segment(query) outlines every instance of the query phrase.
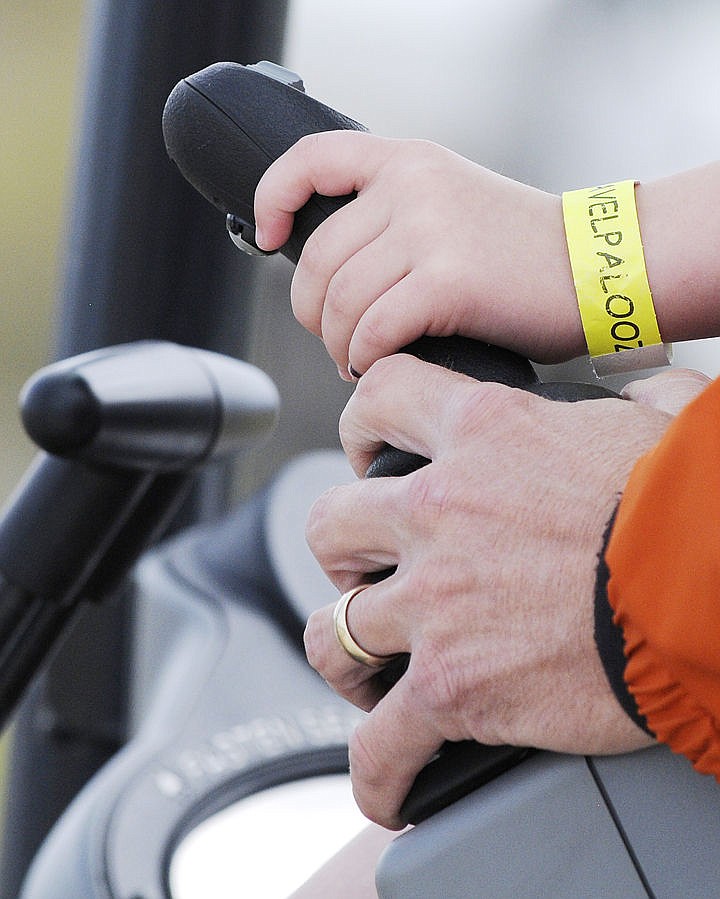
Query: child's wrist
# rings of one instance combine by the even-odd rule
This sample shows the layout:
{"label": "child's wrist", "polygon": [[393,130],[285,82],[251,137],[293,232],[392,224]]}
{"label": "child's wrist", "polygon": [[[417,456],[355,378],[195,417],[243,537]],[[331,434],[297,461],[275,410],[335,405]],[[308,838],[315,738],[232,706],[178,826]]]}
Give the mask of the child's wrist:
{"label": "child's wrist", "polygon": [[548,195],[552,201],[552,210],[546,224],[549,241],[546,245],[546,276],[543,289],[545,314],[540,328],[538,345],[531,357],[535,362],[552,364],[565,362],[584,355],[587,351],[582,323],[580,316],[567,247],[563,218],[561,195]]}

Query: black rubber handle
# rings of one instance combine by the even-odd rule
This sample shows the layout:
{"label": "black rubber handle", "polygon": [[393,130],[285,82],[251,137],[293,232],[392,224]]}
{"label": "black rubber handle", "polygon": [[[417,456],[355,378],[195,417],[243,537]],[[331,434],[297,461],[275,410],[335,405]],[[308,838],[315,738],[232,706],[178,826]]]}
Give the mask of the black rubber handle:
{"label": "black rubber handle", "polygon": [[[232,216],[246,241],[253,243],[254,233],[253,200],[257,183],[270,164],[304,135],[333,130],[367,130],[362,125],[310,97],[291,83],[292,79],[278,80],[258,68],[220,62],[182,80],[170,94],[162,118],[167,151],[187,180],[226,216]],[[489,747],[467,741],[445,745],[437,757],[418,777],[402,809],[404,820],[412,824],[420,821],[526,758],[530,750],[512,747]],[[437,338],[424,337],[404,349],[418,357],[486,381],[493,381],[567,401],[613,395],[601,388],[582,384],[541,384],[529,361],[511,351],[461,337]],[[315,194],[296,215],[292,236],[280,252],[296,264],[308,237],[325,218],[353,199],[353,195],[330,198]],[[429,461],[389,447],[378,454],[366,476],[403,476]],[[403,674],[403,663],[384,674],[389,684]]]}
{"label": "black rubber handle", "polygon": [[[272,162],[304,135],[331,130],[367,130],[361,125],[304,93],[253,68],[230,62],[219,62],[181,80],[168,97],[163,114],[162,126],[167,152],[187,180],[211,203],[226,215],[232,215],[248,229],[248,237],[252,238],[255,226],[253,207],[255,189],[262,175]],[[315,196],[296,214],[293,234],[280,252],[296,264],[306,240],[322,221],[353,198]]]}

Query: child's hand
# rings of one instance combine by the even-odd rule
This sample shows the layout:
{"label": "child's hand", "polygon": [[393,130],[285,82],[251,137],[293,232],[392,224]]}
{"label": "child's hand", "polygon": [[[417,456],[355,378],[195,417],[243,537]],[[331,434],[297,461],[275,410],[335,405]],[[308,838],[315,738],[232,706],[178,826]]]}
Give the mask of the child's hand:
{"label": "child's hand", "polygon": [[389,355],[422,335],[442,336],[456,333],[501,345],[543,362],[560,361],[586,352],[565,241],[560,198],[499,176],[439,146],[424,141],[394,140],[352,131],[338,131],[304,137],[270,167],[258,185],[255,200],[258,244],[267,250],[280,248],[291,232],[294,213],[315,193],[338,196],[357,191],[357,198],[325,221],[308,240],[294,276],[291,298],[298,321],[322,339],[344,378],[350,369],[363,374],[377,358]]}

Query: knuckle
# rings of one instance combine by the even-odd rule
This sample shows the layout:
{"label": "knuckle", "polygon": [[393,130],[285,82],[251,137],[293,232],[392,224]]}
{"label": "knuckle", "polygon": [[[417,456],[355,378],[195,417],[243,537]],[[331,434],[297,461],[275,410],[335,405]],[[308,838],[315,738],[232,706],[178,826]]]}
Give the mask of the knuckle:
{"label": "knuckle", "polygon": [[421,534],[433,534],[453,505],[453,498],[457,488],[449,472],[441,466],[425,466],[407,476],[407,490],[406,497],[408,517]]}
{"label": "knuckle", "polygon": [[328,644],[325,622],[319,612],[313,612],[307,622],[303,637],[306,655],[308,661],[312,668],[319,672],[323,671],[327,668],[330,648]]}
{"label": "knuckle", "polygon": [[343,493],[342,484],[330,488],[314,501],[308,513],[305,526],[305,536],[310,549],[315,553],[316,549],[323,544],[329,529],[332,529],[332,510],[335,506],[337,497]]}
{"label": "knuckle", "polygon": [[476,434],[486,432],[490,426],[504,424],[525,413],[534,397],[524,391],[510,388],[504,385],[492,382],[481,383],[462,383],[454,393],[448,407],[449,424],[457,437],[470,437]]}
{"label": "knuckle", "polygon": [[380,354],[384,352],[388,345],[388,341],[389,337],[387,328],[383,323],[385,319],[384,315],[379,314],[379,309],[376,314],[374,307],[370,307],[374,314],[366,313],[362,316],[358,324],[357,333],[357,339],[361,340],[366,350],[372,353],[380,351],[375,358],[379,360]]}
{"label": "knuckle", "polygon": [[360,317],[353,336],[352,346],[355,351],[359,350],[365,361],[366,369],[386,358],[399,366],[398,371],[402,370],[403,362],[395,357],[408,356],[403,351],[407,339],[404,335],[405,319],[398,306],[393,306],[393,301],[383,295],[366,310]]}
{"label": "knuckle", "polygon": [[290,301],[293,314],[297,321],[305,328],[313,333],[319,335],[320,317],[316,308],[317,304],[308,297],[298,269],[295,274],[291,283],[290,292]]}
{"label": "knuckle", "polygon": [[299,301],[291,293],[291,305],[294,317],[301,326],[311,333],[319,337],[321,336],[321,324],[320,317],[315,310],[310,307],[303,301]]}
{"label": "knuckle", "polygon": [[320,133],[312,133],[300,137],[294,146],[294,151],[303,157],[307,163],[312,163],[319,150],[322,150]]}
{"label": "knuckle", "polygon": [[356,441],[357,437],[359,410],[362,406],[364,399],[368,396],[369,390],[368,386],[365,382],[365,375],[357,383],[353,394],[340,415],[338,423],[338,433],[341,444],[347,453],[350,448]]}
{"label": "knuckle", "polygon": [[401,179],[415,191],[416,185],[432,179],[437,175],[444,176],[445,163],[448,153],[436,143],[425,139],[413,139],[405,142],[404,146],[407,152],[402,159],[402,166],[397,169],[396,178]]}
{"label": "knuckle", "polygon": [[348,751],[349,765],[356,799],[361,809],[366,815],[371,816],[378,810],[371,808],[367,801],[372,802],[378,795],[383,793],[386,782],[386,773],[381,756],[374,750],[371,742],[367,740],[362,726],[358,726],[351,735],[348,741]]}
{"label": "knuckle", "polygon": [[323,309],[323,318],[328,317],[336,323],[342,324],[350,320],[352,312],[349,306],[348,299],[352,286],[341,267],[331,278],[326,291]]}
{"label": "knuckle", "polygon": [[353,407],[359,404],[371,407],[389,391],[398,378],[402,376],[404,356],[388,356],[378,359],[363,375],[356,384],[353,395],[346,408],[349,417],[351,416]]}
{"label": "knuckle", "polygon": [[[372,376],[366,380],[371,385],[377,384],[378,389],[387,389],[388,384],[393,384],[396,390],[406,380],[415,376],[418,368],[424,364],[415,357],[406,353],[401,352],[389,356],[385,356],[377,360],[372,366],[368,373]],[[362,384],[365,378],[358,383]]]}
{"label": "knuckle", "polygon": [[408,145],[411,151],[412,168],[417,172],[422,171],[432,170],[442,164],[444,153],[440,146],[434,142],[426,139],[419,138],[409,141]]}
{"label": "knuckle", "polygon": [[461,671],[455,666],[448,664],[448,653],[444,641],[430,640],[425,643],[417,657],[413,674],[414,686],[425,707],[435,716],[448,722],[452,721],[463,712],[463,700],[464,692]]}
{"label": "knuckle", "polygon": [[[454,296],[457,292],[455,285],[459,279],[457,267],[448,264],[446,260],[441,254],[423,260],[422,269],[423,288],[425,293],[432,297],[450,294]],[[452,304],[446,304],[451,308]]]}
{"label": "knuckle", "polygon": [[319,233],[319,229],[316,229],[307,240],[302,251],[297,271],[302,273],[305,277],[310,276],[315,276],[323,271],[326,260],[326,254],[323,246],[323,242]]}
{"label": "knuckle", "polygon": [[353,407],[357,401],[356,399],[359,388],[359,382],[355,388],[355,392],[346,405],[340,414],[338,422],[338,433],[341,445],[346,448],[349,435],[352,429]]}

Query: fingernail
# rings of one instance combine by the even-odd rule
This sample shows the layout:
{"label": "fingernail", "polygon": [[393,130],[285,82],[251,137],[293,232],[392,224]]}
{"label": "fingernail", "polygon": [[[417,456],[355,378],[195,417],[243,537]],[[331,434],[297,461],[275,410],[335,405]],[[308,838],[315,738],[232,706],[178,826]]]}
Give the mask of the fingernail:
{"label": "fingernail", "polygon": [[355,369],[354,369],[352,365],[348,365],[348,371],[352,379],[356,380],[360,380],[361,374]]}
{"label": "fingernail", "polygon": [[265,240],[265,236],[263,231],[260,226],[256,225],[255,232],[255,242],[260,249],[266,249]]}

